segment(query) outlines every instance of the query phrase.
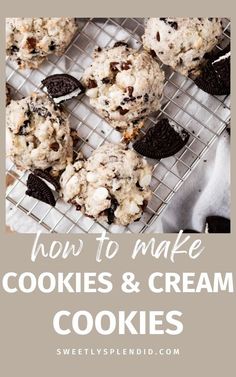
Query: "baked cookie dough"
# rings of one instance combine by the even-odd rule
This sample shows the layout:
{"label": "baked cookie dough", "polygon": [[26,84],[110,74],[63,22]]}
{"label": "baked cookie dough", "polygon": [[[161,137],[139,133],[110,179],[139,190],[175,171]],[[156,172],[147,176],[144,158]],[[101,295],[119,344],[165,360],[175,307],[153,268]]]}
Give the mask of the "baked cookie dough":
{"label": "baked cookie dough", "polygon": [[221,18],[191,18],[187,17],[183,18],[178,18],[168,17],[166,18],[150,18],[147,20],[145,32],[143,39],[144,48],[149,51],[153,51],[163,63],[170,66],[176,71],[187,76],[191,74],[194,76],[198,74],[199,65],[203,62],[204,55],[212,50],[217,43],[222,32]]}
{"label": "baked cookie dough", "polygon": [[151,168],[143,157],[142,158],[122,144],[116,144],[106,143],[94,151],[87,161],[83,160],[82,156],[73,164],[69,164],[60,179],[61,189],[61,194],[65,201],[73,204],[85,214],[102,222],[114,223],[116,224],[127,225],[140,218],[151,196],[151,190],[148,188],[151,180]]}
{"label": "baked cookie dough", "polygon": [[71,162],[73,153],[72,139],[70,135],[70,129],[69,122],[65,113],[59,109],[50,101],[46,95],[40,95],[34,92],[32,95],[18,101],[13,101],[6,107],[6,122],[8,133],[8,139],[10,143],[9,150],[10,157],[17,167],[27,170],[42,169],[50,169],[50,173],[56,177],[66,166],[68,162]]}
{"label": "baked cookie dough", "polygon": [[159,65],[147,52],[143,51],[140,52],[130,48],[122,42],[117,42],[113,48],[96,49],[94,53],[94,59],[92,65],[85,70],[82,79],[83,84],[87,88],[86,93],[90,98],[90,103],[98,112],[103,117],[115,128],[124,133],[124,137],[128,139],[132,139],[143,125],[144,119],[151,113],[159,109],[163,90],[164,78],[164,74]]}
{"label": "baked cookie dough", "polygon": [[75,18],[70,18],[63,17],[59,18],[6,18],[6,55],[17,62],[20,69],[29,68],[37,68],[43,61],[45,57],[53,53],[61,56],[70,42],[77,28],[75,21]]}

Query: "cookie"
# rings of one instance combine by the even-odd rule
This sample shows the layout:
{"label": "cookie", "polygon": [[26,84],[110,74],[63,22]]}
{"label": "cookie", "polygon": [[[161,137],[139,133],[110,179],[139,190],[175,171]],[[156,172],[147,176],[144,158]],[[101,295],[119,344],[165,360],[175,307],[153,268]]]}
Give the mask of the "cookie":
{"label": "cookie", "polygon": [[150,158],[159,160],[163,158],[169,157],[175,154],[183,148],[186,144],[189,139],[189,134],[185,131],[177,129],[177,127],[171,126],[168,119],[161,119],[155,126],[150,128],[147,132],[144,137],[134,143],[133,147],[135,151],[142,155]]}
{"label": "cookie", "polygon": [[17,62],[19,69],[30,68],[38,68],[47,56],[51,54],[62,55],[73,37],[77,29],[75,18],[70,18],[63,17],[59,18],[6,18],[6,54],[11,59]]}
{"label": "cookie", "polygon": [[63,102],[78,96],[83,93],[85,90],[82,84],[74,77],[70,75],[66,74],[56,74],[49,76],[42,81],[42,88],[45,93],[48,94],[51,99],[57,104],[59,104]]}
{"label": "cookie", "polygon": [[230,46],[227,46],[225,49],[211,56],[206,64],[202,67],[200,75],[196,78],[195,83],[199,88],[208,93],[214,95],[226,95],[230,94],[230,59],[231,57]]}
{"label": "cookie", "polygon": [[127,225],[140,218],[151,196],[151,190],[148,188],[151,180],[151,169],[146,160],[140,157],[133,151],[127,148],[122,144],[117,144],[105,143],[94,151],[86,162],[80,156],[78,161],[73,164],[69,164],[60,179],[61,189],[61,194],[66,202],[72,203],[86,215],[103,222],[125,225]]}
{"label": "cookie", "polygon": [[48,186],[39,178],[35,175],[34,174],[30,174],[27,180],[27,186],[26,195],[33,197],[39,200],[52,206],[55,206],[56,202],[52,192]]}
{"label": "cookie", "polygon": [[6,107],[6,123],[10,141],[10,156],[13,162],[20,168],[25,170],[30,169],[32,170],[37,169],[50,169],[50,174],[57,176],[66,166],[68,162],[72,161],[73,149],[69,123],[67,115],[50,101],[46,95],[40,95],[34,92],[32,95],[18,101],[13,101]]}
{"label": "cookie", "polygon": [[186,76],[190,75],[195,77],[199,72],[199,68],[204,60],[204,55],[212,50],[217,43],[222,33],[221,18],[191,18],[187,17],[183,18],[177,17],[167,17],[165,18],[149,18],[146,24],[145,33],[143,37],[143,45],[146,50],[154,52],[163,63],[171,67],[176,71]]}
{"label": "cookie", "polygon": [[151,113],[159,109],[164,85],[164,74],[159,65],[146,51],[137,51],[128,47],[127,44],[118,41],[113,48],[96,49],[94,53],[94,59],[92,65],[86,69],[82,77],[82,82],[86,89],[86,94],[89,96],[91,105],[96,109],[98,113],[108,121],[113,127],[122,132],[127,140],[131,139],[137,134],[144,123],[145,118]]}

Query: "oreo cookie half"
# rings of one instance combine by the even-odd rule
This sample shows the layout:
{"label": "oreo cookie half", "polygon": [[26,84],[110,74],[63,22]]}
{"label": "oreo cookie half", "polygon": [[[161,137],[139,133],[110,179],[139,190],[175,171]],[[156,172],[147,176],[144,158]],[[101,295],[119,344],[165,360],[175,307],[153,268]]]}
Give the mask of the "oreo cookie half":
{"label": "oreo cookie half", "polygon": [[58,191],[60,190],[60,185],[58,180],[50,175],[49,171],[40,169],[36,169],[33,171],[34,175],[35,175],[39,177],[44,180],[45,180],[49,183],[54,186],[55,190]]}
{"label": "oreo cookie half", "polygon": [[200,75],[195,79],[195,83],[199,88],[208,93],[214,95],[226,95],[230,94],[230,55],[231,57],[230,48],[229,44],[225,49],[219,52],[215,56],[211,56],[205,66],[202,67]]}
{"label": "oreo cookie half", "polygon": [[140,154],[149,158],[156,159],[160,160],[160,159],[172,156],[182,149],[186,144],[188,140],[190,135],[185,131],[180,132],[174,128],[176,127],[170,125],[168,119],[162,119],[153,127],[149,129],[144,137],[137,141],[133,144],[133,148]]}
{"label": "oreo cookie half", "polygon": [[57,104],[58,104],[76,97],[85,92],[85,89],[78,79],[67,74],[57,74],[46,77],[42,82],[42,90]]}
{"label": "oreo cookie half", "polygon": [[[230,220],[226,218],[219,216],[208,216],[206,219],[205,228],[204,233],[230,233]],[[192,229],[186,229],[182,232],[185,233],[201,233],[197,231]]]}
{"label": "oreo cookie half", "polygon": [[42,180],[37,176],[31,173],[28,177],[27,182],[27,186],[26,195],[30,196],[52,206],[55,206],[56,202],[52,192],[45,182]]}
{"label": "oreo cookie half", "polygon": [[208,233],[230,233],[230,220],[226,218],[219,216],[208,216],[206,219],[206,228],[205,232]]}

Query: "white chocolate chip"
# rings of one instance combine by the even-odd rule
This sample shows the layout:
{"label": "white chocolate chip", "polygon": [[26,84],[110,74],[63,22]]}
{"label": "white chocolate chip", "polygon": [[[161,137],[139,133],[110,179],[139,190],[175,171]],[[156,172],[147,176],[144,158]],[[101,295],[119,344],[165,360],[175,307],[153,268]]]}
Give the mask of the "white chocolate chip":
{"label": "white chocolate chip", "polygon": [[149,185],[151,181],[151,175],[147,174],[145,175],[140,179],[139,184],[141,187],[145,187]]}
{"label": "white chocolate chip", "polygon": [[93,199],[100,202],[106,199],[108,195],[108,190],[104,187],[100,187],[96,189],[93,195]]}
{"label": "white chocolate chip", "polygon": [[137,204],[133,201],[128,205],[128,213],[132,215],[133,215],[137,213],[139,213],[140,209]]}
{"label": "white chocolate chip", "polygon": [[202,46],[203,42],[202,38],[200,36],[194,43],[193,47],[196,49],[198,49]]}
{"label": "white chocolate chip", "polygon": [[86,93],[88,97],[92,98],[96,98],[98,95],[98,88],[96,87],[97,88],[92,88],[87,90]]}
{"label": "white chocolate chip", "polygon": [[129,73],[131,72],[123,71],[121,72],[119,72],[116,77],[116,81],[117,85],[121,87],[121,88],[125,88],[129,86],[133,86],[135,83],[135,78]]}
{"label": "white chocolate chip", "polygon": [[98,175],[92,172],[88,172],[86,176],[87,181],[91,183],[96,182],[98,178],[97,176]]}

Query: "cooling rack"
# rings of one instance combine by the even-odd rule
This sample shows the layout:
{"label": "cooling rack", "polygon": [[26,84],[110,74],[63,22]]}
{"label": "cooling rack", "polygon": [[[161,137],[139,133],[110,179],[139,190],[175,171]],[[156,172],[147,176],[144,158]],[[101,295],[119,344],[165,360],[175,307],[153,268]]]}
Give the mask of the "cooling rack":
{"label": "cooling rack", "polygon": [[[189,79],[163,66],[166,77],[162,109],[147,119],[145,128],[142,132],[154,124],[162,117],[168,117],[171,123],[187,130],[190,135],[187,145],[174,156],[158,161],[148,160],[153,166],[151,187],[153,195],[141,219],[126,227],[101,224],[85,216],[74,207],[58,199],[54,208],[25,195],[28,172],[20,172],[12,162],[7,159],[6,164],[6,173],[9,177],[14,178],[14,182],[7,187],[6,198],[11,210],[18,214],[22,212],[34,221],[41,225],[42,231],[53,233],[97,233],[105,229],[111,233],[145,233],[154,221],[158,221],[158,217],[193,171],[198,163],[227,126],[230,120],[230,96],[213,97],[203,92]],[[40,81],[50,74],[59,73],[68,73],[79,78],[84,70],[92,62],[92,53],[95,47],[113,46],[116,41],[123,40],[136,49],[141,48],[141,37],[144,31],[144,18],[88,18],[84,19],[77,19],[79,27],[78,32],[74,39],[62,57],[51,56],[36,70],[17,71],[16,65],[6,58],[6,80],[15,90],[16,98],[28,95],[33,91],[40,91]],[[75,99],[66,104],[70,119],[71,127],[77,130],[80,136],[80,141],[76,151],[81,150],[87,158],[98,147],[105,141],[117,142],[121,139],[121,135],[95,113],[89,104],[88,98],[84,95],[79,101]],[[230,35],[230,19],[223,18],[223,38],[217,48],[222,49],[229,43]]]}

